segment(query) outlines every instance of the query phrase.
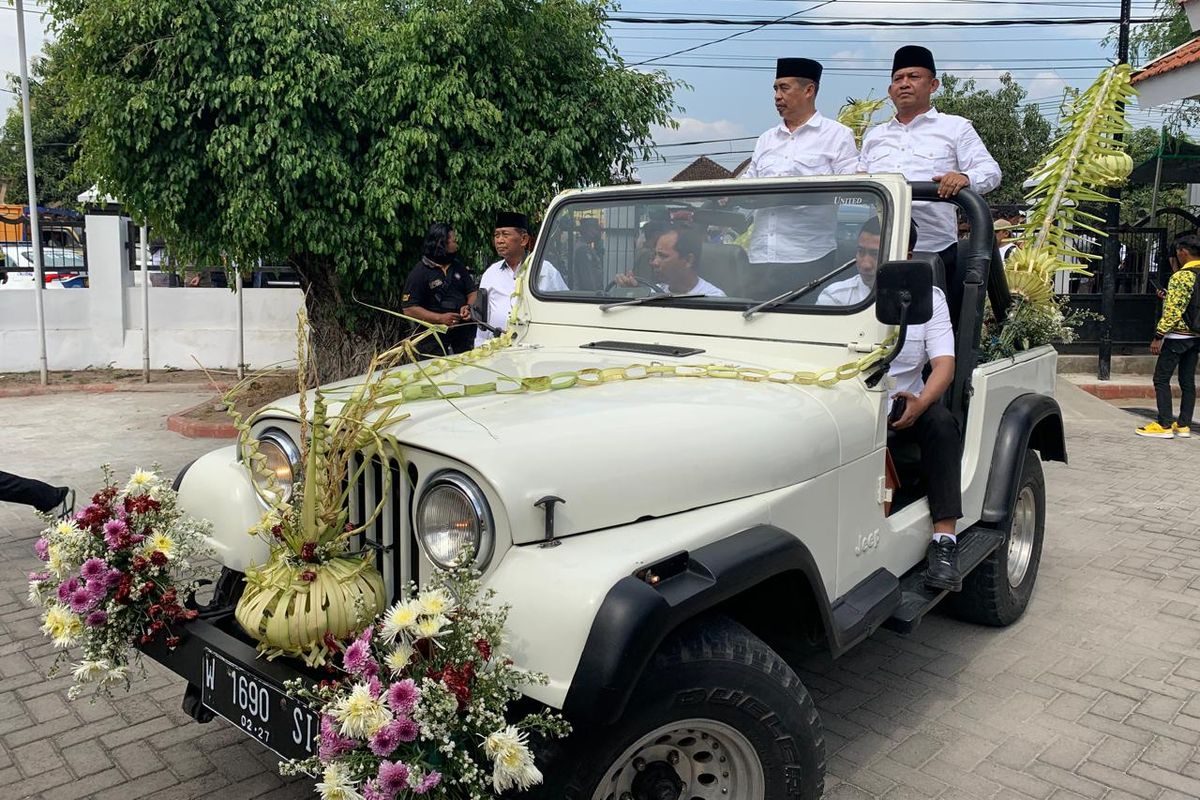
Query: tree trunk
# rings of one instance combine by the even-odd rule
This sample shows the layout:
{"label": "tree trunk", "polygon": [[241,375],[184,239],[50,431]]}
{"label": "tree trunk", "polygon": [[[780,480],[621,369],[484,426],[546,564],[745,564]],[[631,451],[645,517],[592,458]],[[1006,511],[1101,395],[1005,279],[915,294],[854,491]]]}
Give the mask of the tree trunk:
{"label": "tree trunk", "polygon": [[[301,289],[305,292],[305,302],[310,331],[311,350],[309,356],[310,379],[323,384],[365,373],[373,354],[392,348],[410,333],[410,326],[403,319],[366,307],[356,300],[348,284],[327,259],[300,256],[292,259],[300,276]],[[391,298],[372,296],[363,299],[378,307],[399,309],[398,303],[388,302]]]}

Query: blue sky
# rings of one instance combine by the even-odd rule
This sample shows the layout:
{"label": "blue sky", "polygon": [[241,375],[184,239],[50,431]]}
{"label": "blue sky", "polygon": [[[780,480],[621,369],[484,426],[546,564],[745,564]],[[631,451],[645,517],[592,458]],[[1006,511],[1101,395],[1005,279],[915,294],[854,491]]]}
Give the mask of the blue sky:
{"label": "blue sky", "polygon": [[[678,92],[680,128],[655,132],[658,144],[755,136],[777,122],[770,88],[775,57],[802,56],[822,60],[826,69],[817,107],[831,117],[847,97],[884,96],[893,51],[901,44],[920,43],[933,49],[940,70],[976,79],[982,87],[995,87],[1002,72],[1010,70],[1049,117],[1053,115],[1064,87],[1087,85],[1115,55],[1115,45],[1102,44],[1108,25],[1077,25],[1061,27],[946,28],[812,28],[773,26],[754,31],[725,42],[654,63],[692,87]],[[1117,17],[1120,0],[1024,0],[1009,2],[986,0],[933,0],[925,3],[900,0],[808,0],[624,0],[619,16],[774,19],[795,13],[794,19],[907,20]],[[746,30],[751,26],[613,24],[609,26],[618,49],[631,65]],[[639,171],[644,181],[667,180],[697,155],[706,154],[731,167],[744,158],[753,141],[731,141],[698,146],[666,147],[661,152],[669,161],[644,164]],[[14,7],[0,1],[0,74],[18,71]],[[39,53],[46,36],[40,0],[27,0],[26,26],[31,53]],[[1136,126],[1159,126],[1162,113],[1132,108],[1129,117]],[[1133,0],[1134,18],[1152,16],[1155,0]],[[16,101],[15,96],[0,91],[0,114]]]}

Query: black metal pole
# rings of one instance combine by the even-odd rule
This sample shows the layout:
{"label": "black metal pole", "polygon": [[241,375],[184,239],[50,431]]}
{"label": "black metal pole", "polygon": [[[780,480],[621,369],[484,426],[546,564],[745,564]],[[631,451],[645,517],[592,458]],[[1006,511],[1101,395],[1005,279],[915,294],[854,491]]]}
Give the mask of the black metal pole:
{"label": "black metal pole", "polygon": [[[1107,192],[1112,201],[1107,204],[1105,215],[1105,238],[1103,247],[1101,312],[1103,316],[1097,376],[1099,380],[1109,380],[1111,373],[1112,339],[1113,322],[1116,311],[1116,285],[1120,254],[1119,229],[1122,191],[1117,185]],[[1131,13],[1131,0],[1121,0],[1118,46],[1118,64],[1128,63],[1128,56]],[[1123,138],[1118,133],[1117,140]]]}

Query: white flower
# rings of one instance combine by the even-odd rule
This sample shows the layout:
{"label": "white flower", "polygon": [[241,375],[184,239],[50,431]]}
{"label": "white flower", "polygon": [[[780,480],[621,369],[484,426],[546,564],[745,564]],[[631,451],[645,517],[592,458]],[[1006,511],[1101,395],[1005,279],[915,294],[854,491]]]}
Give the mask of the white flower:
{"label": "white flower", "polygon": [[327,766],[323,773],[323,780],[317,783],[315,787],[323,800],[363,800],[363,796],[357,791],[355,785],[344,767],[335,763]]}
{"label": "white flower", "polygon": [[57,647],[64,648],[73,646],[83,632],[82,622],[78,615],[71,612],[69,608],[56,602],[47,610],[41,630],[53,639],[53,644]]}
{"label": "white flower", "polygon": [[55,534],[64,538],[73,538],[82,532],[74,519],[64,519],[58,521],[53,528]]}
{"label": "white flower", "polygon": [[402,601],[395,604],[386,612],[380,633],[385,641],[392,642],[401,634],[409,632],[415,632],[415,627],[420,615],[419,606],[413,601]]}
{"label": "white flower", "polygon": [[342,735],[359,739],[365,739],[372,735],[380,728],[392,721],[392,715],[380,699],[372,696],[370,688],[367,684],[359,683],[352,688],[349,694],[339,699],[330,710],[331,715],[339,722]]}
{"label": "white flower", "polygon": [[420,609],[420,614],[428,616],[448,616],[454,609],[455,605],[453,600],[445,588],[439,588],[421,593],[416,599]]}
{"label": "white flower", "polygon": [[126,493],[132,494],[141,493],[158,485],[159,481],[158,476],[154,473],[137,468],[132,475],[129,480],[126,487]]}
{"label": "white flower", "polygon": [[71,571],[69,566],[64,558],[60,547],[56,544],[52,544],[48,546],[47,555],[47,566],[50,572],[59,578],[64,578]]}
{"label": "white flower", "polygon": [[400,674],[409,664],[415,652],[414,648],[407,642],[402,640],[395,645],[385,658],[385,662],[388,668],[395,674]]}
{"label": "white flower", "polygon": [[445,633],[446,628],[450,622],[448,618],[441,616],[434,616],[432,617],[422,617],[417,623],[415,627],[415,633],[417,638],[424,639],[437,637]]}
{"label": "white flower", "polygon": [[174,556],[176,547],[176,542],[171,536],[158,531],[145,540],[144,547],[144,551],[147,556],[155,551],[161,552],[169,559]]}
{"label": "white flower", "polygon": [[94,681],[110,672],[111,666],[107,660],[102,659],[100,660],[86,660],[77,665],[73,671],[73,677],[78,682],[89,682]]}
{"label": "white flower", "polygon": [[121,665],[112,667],[104,678],[103,683],[110,683],[122,681],[126,679],[128,675],[128,665],[123,664]]}
{"label": "white flower", "polygon": [[45,598],[42,590],[43,582],[39,581],[30,581],[27,598],[30,605],[38,606],[42,605]]}
{"label": "white flower", "polygon": [[494,761],[493,786],[498,793],[511,788],[517,788],[522,791],[542,782],[543,776],[534,764],[533,756],[527,746],[527,733],[520,731],[512,725],[506,728],[492,733],[485,739],[484,746],[485,753]]}

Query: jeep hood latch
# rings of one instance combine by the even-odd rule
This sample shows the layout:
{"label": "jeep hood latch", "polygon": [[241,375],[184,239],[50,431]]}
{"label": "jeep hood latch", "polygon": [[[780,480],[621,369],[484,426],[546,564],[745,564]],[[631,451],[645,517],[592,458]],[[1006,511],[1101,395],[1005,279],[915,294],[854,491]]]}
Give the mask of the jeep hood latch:
{"label": "jeep hood latch", "polygon": [[557,547],[562,543],[558,540],[554,539],[554,526],[555,508],[556,504],[561,503],[565,504],[566,501],[559,497],[555,496],[546,496],[535,502],[535,507],[539,507],[543,509],[545,516],[545,537],[543,541],[539,546],[543,548]]}

